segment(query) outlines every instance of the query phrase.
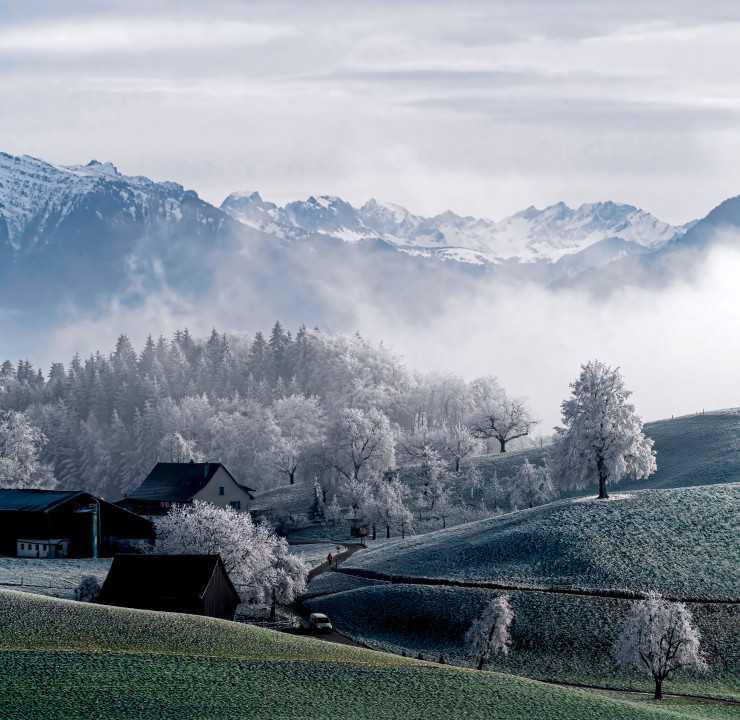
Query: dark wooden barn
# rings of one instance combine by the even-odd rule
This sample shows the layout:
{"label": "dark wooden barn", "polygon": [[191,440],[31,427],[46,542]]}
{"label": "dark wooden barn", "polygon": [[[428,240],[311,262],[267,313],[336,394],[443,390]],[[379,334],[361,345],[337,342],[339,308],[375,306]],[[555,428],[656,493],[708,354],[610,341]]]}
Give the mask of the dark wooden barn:
{"label": "dark wooden barn", "polygon": [[154,539],[153,523],[149,520],[85,492],[29,489],[0,489],[0,554],[27,557],[110,557],[116,553],[134,550]]}
{"label": "dark wooden barn", "polygon": [[240,600],[239,594],[234,587],[219,555],[200,555],[120,554],[115,556],[110,570],[97,601],[103,604],[132,608],[186,613],[232,620]]}

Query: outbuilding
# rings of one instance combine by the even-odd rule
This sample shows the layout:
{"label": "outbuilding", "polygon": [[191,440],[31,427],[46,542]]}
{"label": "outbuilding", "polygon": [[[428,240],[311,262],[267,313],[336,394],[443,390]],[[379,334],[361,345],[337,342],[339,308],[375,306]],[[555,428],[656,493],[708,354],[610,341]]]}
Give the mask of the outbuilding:
{"label": "outbuilding", "polygon": [[154,529],[151,521],[86,492],[66,490],[14,489],[0,489],[0,555],[39,558],[78,557],[110,557],[116,553],[141,549],[154,540]]}
{"label": "outbuilding", "polygon": [[194,614],[232,620],[240,600],[239,595],[228,575],[220,555],[205,555],[119,554],[114,557],[111,567],[97,600],[99,603],[123,607]]}

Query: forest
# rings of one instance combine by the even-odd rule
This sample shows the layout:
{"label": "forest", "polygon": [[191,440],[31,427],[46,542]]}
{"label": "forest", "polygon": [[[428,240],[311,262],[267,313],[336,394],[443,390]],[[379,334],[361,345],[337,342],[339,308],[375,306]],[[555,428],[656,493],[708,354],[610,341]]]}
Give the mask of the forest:
{"label": "forest", "polygon": [[[5,361],[0,369],[0,406],[6,447],[3,458],[14,458],[15,466],[6,470],[6,484],[81,489],[116,499],[134,490],[157,461],[206,460],[224,462],[240,481],[259,491],[309,478],[321,485],[327,506],[338,489],[356,508],[367,479],[392,478],[409,469],[422,478],[423,500],[430,512],[464,496],[478,507],[486,501],[470,457],[486,452],[506,450],[506,443],[528,443],[534,422],[523,400],[511,399],[492,376],[468,382],[454,375],[431,375],[412,372],[386,346],[372,344],[358,335],[337,336],[301,326],[294,335],[276,323],[268,335],[258,331],[252,338],[213,332],[207,339],[196,339],[185,329],[170,337],[148,338],[139,352],[126,336],[120,336],[113,351],[53,364],[46,374],[26,361]],[[28,452],[17,450],[25,442]]]}

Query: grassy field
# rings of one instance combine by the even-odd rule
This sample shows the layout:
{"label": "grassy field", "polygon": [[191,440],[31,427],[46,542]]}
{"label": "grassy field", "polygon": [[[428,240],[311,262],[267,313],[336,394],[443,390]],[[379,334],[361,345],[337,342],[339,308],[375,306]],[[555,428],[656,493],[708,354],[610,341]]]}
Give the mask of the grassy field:
{"label": "grassy field", "polygon": [[740,597],[740,533],[737,526],[740,515],[740,483],[696,488],[638,491],[606,502],[588,499],[562,501],[395,542],[357,554],[345,563],[345,567],[370,570],[392,575],[443,578],[467,581],[488,581],[533,586],[638,590],[658,590],[665,593],[700,599],[736,599]]}
{"label": "grassy field", "polygon": [[[491,665],[494,670],[545,680],[648,690],[651,684],[644,676],[620,673],[612,659],[612,647],[630,605],[628,600],[533,592],[513,592],[508,594],[516,617],[512,626],[513,651],[506,657],[498,656]],[[420,653],[427,659],[437,659],[443,654],[447,663],[470,664],[464,645],[464,635],[473,620],[497,593],[482,589],[376,583],[361,588],[360,578],[354,578],[355,589],[306,600],[309,609],[327,613],[339,630],[370,646],[415,657]],[[702,635],[703,647],[709,658],[710,672],[700,676],[684,676],[673,679],[669,685],[676,691],[740,698],[740,649],[736,643],[740,633],[740,607],[731,605],[691,604],[690,608]],[[322,577],[323,586],[331,588],[329,578],[339,572]]]}
{"label": "grassy field", "polygon": [[84,576],[93,575],[102,584],[110,568],[111,562],[110,558],[94,559],[45,559],[0,557],[0,587],[64,598],[72,598],[74,591]]}
{"label": "grassy field", "polygon": [[[655,441],[658,469],[654,475],[637,483],[624,483],[623,487],[648,488],[671,488],[734,482],[740,481],[740,410],[734,409],[645,423],[645,433]],[[545,449],[535,449],[479,458],[477,463],[485,478],[491,477],[495,469],[500,477],[509,476],[527,459],[536,464],[543,464]]]}
{"label": "grassy field", "polygon": [[715,717],[721,716],[687,714],[684,710],[628,698],[612,698],[585,691],[558,688],[507,675],[483,673],[408,660],[401,657],[286,635],[228,622],[188,616],[104,607],[0,590],[0,669],[4,686],[0,698],[0,717],[15,720],[90,718],[156,720],[267,718],[354,718],[444,719],[453,714],[475,719],[607,720]]}

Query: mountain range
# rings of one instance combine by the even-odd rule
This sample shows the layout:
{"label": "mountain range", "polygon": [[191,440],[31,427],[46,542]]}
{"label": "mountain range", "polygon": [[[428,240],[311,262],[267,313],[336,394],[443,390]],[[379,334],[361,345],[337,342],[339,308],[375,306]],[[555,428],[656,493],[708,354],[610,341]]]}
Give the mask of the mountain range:
{"label": "mountain range", "polygon": [[321,195],[280,206],[262,199],[258,192],[230,194],[221,205],[221,209],[240,222],[263,232],[296,239],[315,233],[333,236],[349,242],[359,242],[370,239],[381,239],[405,253],[475,264],[542,261],[553,262],[566,255],[577,253],[606,238],[617,238],[651,250],[659,248],[686,231],[688,226],[674,227],[631,205],[602,202],[571,208],[562,202],[543,209],[531,207],[499,221],[458,215],[449,210],[433,217],[415,215],[399,205],[370,200],[358,208],[336,196]]}
{"label": "mountain range", "polygon": [[397,205],[372,199],[357,207],[339,197],[319,194],[281,206],[263,199],[259,192],[234,192],[217,208],[180,184],[121,174],[112,163],[92,161],[85,165],[62,166],[31,157],[0,153],[0,317],[22,326],[29,316],[52,325],[63,317],[98,312],[112,302],[133,305],[164,291],[189,303],[204,303],[207,297],[237,297],[255,311],[294,322],[324,323],[340,329],[351,325],[353,317],[345,297],[416,317],[419,309],[431,313],[451,293],[477,293],[481,287],[527,281],[550,287],[588,287],[602,293],[627,284],[658,285],[679,266],[693,267],[693,257],[725,235],[717,230],[740,228],[740,198],[728,199],[700,220],[676,227],[635,206],[607,201],[571,207],[561,202],[542,209],[531,207],[499,220],[459,215],[451,211],[425,218]]}

